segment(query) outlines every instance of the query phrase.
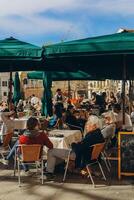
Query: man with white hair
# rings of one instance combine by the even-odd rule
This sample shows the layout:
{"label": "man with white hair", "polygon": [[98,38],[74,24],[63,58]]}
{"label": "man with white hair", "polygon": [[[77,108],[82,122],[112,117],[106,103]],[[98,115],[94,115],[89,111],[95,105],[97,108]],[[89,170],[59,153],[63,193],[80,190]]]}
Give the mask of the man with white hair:
{"label": "man with white hair", "polygon": [[[84,168],[86,164],[91,158],[91,154],[92,150],[91,146],[95,144],[102,143],[104,142],[104,139],[102,134],[101,133],[100,128],[100,124],[99,119],[97,116],[91,115],[88,120],[88,123],[86,123],[86,127],[87,133],[85,137],[78,143],[72,143],[72,154],[76,154],[74,155],[75,159],[75,168],[79,168],[80,169]],[[64,149],[58,149],[54,148],[48,151],[47,162],[46,176],[50,175],[50,177],[53,177],[53,175],[56,163],[60,160],[63,159],[67,158],[69,151],[70,150]]]}
{"label": "man with white hair", "polygon": [[87,132],[85,136],[80,143],[74,144],[72,144],[72,148],[74,151],[76,155],[75,164],[76,168],[84,168],[86,164],[90,161],[91,157],[92,150],[91,146],[95,144],[101,143],[105,142],[105,141],[100,129],[101,124],[99,118],[97,116],[93,115],[90,115],[86,124],[86,130]]}

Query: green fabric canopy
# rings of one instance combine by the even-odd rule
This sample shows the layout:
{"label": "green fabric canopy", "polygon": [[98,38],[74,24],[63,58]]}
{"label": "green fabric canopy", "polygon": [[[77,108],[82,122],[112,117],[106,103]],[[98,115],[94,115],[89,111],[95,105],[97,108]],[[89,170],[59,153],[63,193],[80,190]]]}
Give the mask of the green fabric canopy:
{"label": "green fabric canopy", "polygon": [[48,117],[46,116],[51,116],[53,115],[52,106],[52,95],[51,90],[52,84],[51,73],[49,72],[43,72],[43,84],[44,88],[42,100],[42,106],[41,113],[42,115]]}
{"label": "green fabric canopy", "polygon": [[[51,77],[53,81],[57,81],[70,80],[91,80],[92,77],[88,74],[82,71],[74,72],[57,72],[51,71],[53,72],[50,72],[52,77]],[[35,71],[37,72],[31,72],[27,73],[28,80],[29,79],[41,79],[42,81],[43,77],[43,72],[39,72]]]}
{"label": "green fabric canopy", "polygon": [[15,73],[14,84],[14,88],[13,101],[16,106],[17,104],[21,98],[20,85],[20,81],[18,72]]}
{"label": "green fabric canopy", "polygon": [[14,38],[11,37],[3,40],[0,40],[0,72],[19,71],[34,70],[38,70],[38,67],[41,66],[42,56],[42,50],[40,47],[33,45],[32,44],[20,41]]}
{"label": "green fabric canopy", "polygon": [[123,32],[121,33],[116,33],[114,34],[101,36],[66,42],[62,42],[57,44],[51,45],[44,47],[45,65],[45,70],[49,69],[50,70],[54,70],[55,67],[59,71],[62,67],[65,71],[68,67],[68,70],[81,70],[87,72],[94,77],[108,78],[117,79],[122,79],[122,74],[124,61],[127,68],[126,72],[128,77],[134,77],[134,69],[133,65],[134,61],[134,32]]}

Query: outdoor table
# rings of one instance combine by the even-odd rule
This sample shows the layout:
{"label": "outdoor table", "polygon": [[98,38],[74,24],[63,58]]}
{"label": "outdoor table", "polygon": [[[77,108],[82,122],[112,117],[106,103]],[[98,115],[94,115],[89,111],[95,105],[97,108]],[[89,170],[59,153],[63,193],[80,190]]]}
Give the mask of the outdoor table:
{"label": "outdoor table", "polygon": [[80,131],[81,130],[60,130],[56,129],[56,130],[49,131],[49,138],[53,144],[54,146],[54,148],[58,148],[62,149],[69,148],[71,147],[71,143],[76,142],[76,143],[81,141],[82,137],[82,135]]}
{"label": "outdoor table", "polygon": [[15,118],[14,121],[14,129],[20,130],[21,129],[26,129],[27,119],[28,118]]}

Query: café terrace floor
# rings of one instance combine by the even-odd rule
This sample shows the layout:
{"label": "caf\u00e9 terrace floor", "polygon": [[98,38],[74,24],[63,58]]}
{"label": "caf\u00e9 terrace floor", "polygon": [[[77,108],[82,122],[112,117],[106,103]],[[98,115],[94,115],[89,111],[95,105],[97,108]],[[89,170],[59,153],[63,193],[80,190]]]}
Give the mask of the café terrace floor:
{"label": "caf\u00e9 terrace floor", "polygon": [[11,167],[4,166],[0,163],[0,200],[57,200],[134,200],[134,177],[122,177],[121,182],[117,178],[117,163],[114,161],[112,169],[110,173],[106,173],[107,169],[104,169],[107,177],[107,182],[95,177],[94,180],[96,184],[96,188],[93,188],[90,180],[86,178],[82,178],[81,176],[77,175],[68,174],[65,183],[62,182],[63,175],[57,174],[55,181],[44,181],[44,185],[41,185],[39,177],[22,177],[22,182],[21,187],[18,186],[17,177],[13,177],[13,169],[10,169]]}

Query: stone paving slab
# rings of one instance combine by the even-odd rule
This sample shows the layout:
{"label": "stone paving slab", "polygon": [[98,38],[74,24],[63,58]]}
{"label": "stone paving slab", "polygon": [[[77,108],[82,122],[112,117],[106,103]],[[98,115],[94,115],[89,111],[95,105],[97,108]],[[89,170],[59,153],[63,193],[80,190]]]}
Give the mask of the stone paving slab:
{"label": "stone paving slab", "polygon": [[18,186],[17,177],[13,177],[13,170],[5,169],[0,169],[0,200],[134,200],[134,180],[129,178],[125,178],[121,181],[118,181],[115,177],[112,179],[108,179],[107,182],[101,180],[95,179],[96,187],[97,188],[93,188],[90,181],[86,178],[82,178],[79,176],[74,175],[68,176],[66,182],[62,184],[62,176],[58,174],[58,179],[57,177],[54,183],[54,181],[48,182],[45,181],[43,186],[42,184],[41,186],[40,179],[36,177],[22,177],[22,182],[21,187]]}

